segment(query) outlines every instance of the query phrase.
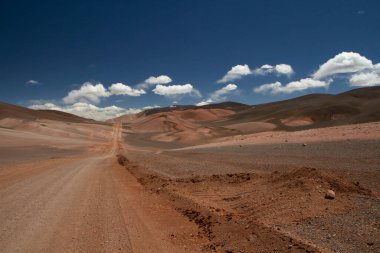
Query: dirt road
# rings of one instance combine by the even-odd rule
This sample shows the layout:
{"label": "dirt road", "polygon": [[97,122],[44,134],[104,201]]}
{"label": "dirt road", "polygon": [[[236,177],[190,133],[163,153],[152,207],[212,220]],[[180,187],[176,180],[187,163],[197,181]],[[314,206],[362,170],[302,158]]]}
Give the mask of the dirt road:
{"label": "dirt road", "polygon": [[[186,234],[196,233],[197,227],[171,208],[168,203],[154,195],[147,193],[134,177],[116,162],[115,155],[118,151],[121,134],[121,124],[115,124],[110,141],[103,146],[99,152],[73,157],[60,158],[25,164],[12,167],[0,171],[0,252],[183,252],[195,251],[189,249],[189,239],[185,244],[180,240],[172,240],[173,234],[178,238]],[[165,218],[157,214],[165,212]]]}

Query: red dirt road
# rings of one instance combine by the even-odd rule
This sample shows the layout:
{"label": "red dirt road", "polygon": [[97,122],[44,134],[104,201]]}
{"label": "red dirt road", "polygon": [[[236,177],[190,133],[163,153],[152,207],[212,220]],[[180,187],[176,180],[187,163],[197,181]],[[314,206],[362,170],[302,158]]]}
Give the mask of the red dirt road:
{"label": "red dirt road", "polygon": [[[133,176],[116,162],[115,156],[118,151],[121,125],[117,123],[113,129],[112,138],[99,152],[73,157],[60,158],[24,164],[0,170],[0,252],[188,252],[196,250],[190,245],[197,243],[188,240],[184,241],[170,239],[174,233],[178,239],[183,235],[196,234],[197,227],[171,208],[168,203],[164,200],[146,192]],[[166,213],[163,217],[160,213]]]}

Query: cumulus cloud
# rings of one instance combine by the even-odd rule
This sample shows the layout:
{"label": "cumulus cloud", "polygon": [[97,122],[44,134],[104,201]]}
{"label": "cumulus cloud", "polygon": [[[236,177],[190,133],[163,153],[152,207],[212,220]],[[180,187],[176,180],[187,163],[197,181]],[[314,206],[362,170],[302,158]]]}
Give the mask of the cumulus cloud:
{"label": "cumulus cloud", "polygon": [[37,104],[29,106],[30,109],[41,110],[54,110],[63,111],[60,109],[62,108],[58,106],[53,103],[45,103],[43,104]]}
{"label": "cumulus cloud", "polygon": [[276,73],[290,76],[290,75],[294,74],[294,71],[292,67],[290,66],[292,65],[284,64],[279,64],[275,66],[275,71]]}
{"label": "cumulus cloud", "polygon": [[350,85],[353,86],[361,86],[359,87],[373,86],[380,85],[380,75],[374,71],[375,72],[365,72],[352,75],[350,79],[349,80]]}
{"label": "cumulus cloud", "polygon": [[360,72],[354,74],[349,78],[349,82],[351,86],[357,86],[362,87],[371,86],[375,86],[380,85],[380,63],[373,65],[373,67]]}
{"label": "cumulus cloud", "polygon": [[141,109],[144,110],[153,109],[156,108],[160,108],[160,106],[158,105],[154,105],[152,106],[146,106]]}
{"label": "cumulus cloud", "polygon": [[165,75],[161,75],[156,77],[155,76],[151,76],[144,81],[143,83],[136,85],[136,88],[141,89],[147,89],[152,86],[160,84],[167,84],[171,82],[172,82],[172,80],[169,76]]}
{"label": "cumulus cloud", "polygon": [[230,94],[232,92],[237,90],[238,86],[235,84],[229,84],[224,87],[213,92],[208,99],[202,101],[196,104],[197,106],[201,106],[206,105],[212,103],[218,102],[226,99],[226,95]]}
{"label": "cumulus cloud", "polygon": [[153,92],[158,95],[167,96],[171,96],[182,95],[187,94],[200,97],[201,95],[199,91],[195,89],[194,88],[191,84],[177,85],[170,85],[166,86],[162,85],[158,84],[160,85],[156,85],[155,89],[153,89]]}
{"label": "cumulus cloud", "polygon": [[372,61],[361,55],[357,53],[353,52],[342,52],[326,62],[320,66],[318,70],[312,75],[314,79],[321,79],[338,74],[353,73],[373,68]]}
{"label": "cumulus cloud", "polygon": [[210,98],[214,101],[218,101],[224,99],[227,94],[237,89],[237,85],[235,84],[229,84],[224,87],[218,90],[217,90],[211,94]]}
{"label": "cumulus cloud", "polygon": [[167,84],[173,81],[172,80],[169,76],[163,75],[161,75],[157,77],[152,76],[148,78],[144,81],[145,83],[154,85],[159,84]]}
{"label": "cumulus cloud", "polygon": [[266,64],[252,71],[252,74],[257,75],[265,75],[269,74],[274,73],[278,75],[284,75],[289,76],[295,73],[291,65],[287,64],[279,64],[274,66],[267,64]]}
{"label": "cumulus cloud", "polygon": [[245,76],[253,74],[254,75],[265,75],[273,73],[279,75],[285,75],[289,76],[295,73],[291,65],[287,64],[279,64],[274,66],[267,64],[265,64],[260,67],[253,70],[251,70],[247,64],[244,65],[237,65],[231,68],[224,77],[217,81],[217,83],[224,83],[240,79]]}
{"label": "cumulus cloud", "polygon": [[266,75],[272,73],[274,70],[274,66],[267,64],[263,65],[261,67],[257,68],[251,72],[255,75]]}
{"label": "cumulus cloud", "polygon": [[73,104],[79,102],[89,103],[93,103],[97,104],[100,102],[100,98],[104,97],[108,97],[112,94],[104,88],[103,84],[99,83],[95,85],[89,82],[85,82],[78,90],[73,90],[69,92],[67,96],[63,98],[63,102],[67,104]]}
{"label": "cumulus cloud", "polygon": [[283,85],[279,82],[271,83],[262,85],[254,89],[254,92],[259,93],[267,93],[269,92],[273,94],[284,93],[290,93],[298,91],[307,90],[305,89],[315,88],[328,87],[332,81],[332,80],[325,81],[315,80],[310,78],[306,78],[298,81],[289,82],[288,84],[284,85]]}
{"label": "cumulus cloud", "polygon": [[65,112],[70,113],[84,118],[95,119],[93,120],[103,121],[117,117],[127,114],[133,114],[138,113],[149,107],[141,108],[130,108],[126,109],[114,105],[106,107],[100,107],[87,103],[79,102],[71,105],[61,106],[52,103],[38,104],[30,106],[29,108],[39,110],[56,110]]}
{"label": "cumulus cloud", "polygon": [[231,70],[228,71],[226,75],[224,75],[221,79],[216,82],[218,83],[225,83],[231,81],[240,79],[244,76],[249,75],[252,73],[248,65],[246,64],[244,65],[237,65],[232,67]]}
{"label": "cumulus cloud", "polygon": [[108,88],[111,94],[116,95],[122,95],[135,96],[139,96],[147,93],[142,89],[136,89],[122,83],[114,83]]}
{"label": "cumulus cloud", "polygon": [[33,79],[29,80],[25,83],[28,85],[38,85],[41,83],[39,81],[35,80],[31,80]]}
{"label": "cumulus cloud", "polygon": [[202,106],[210,104],[214,102],[213,100],[209,99],[205,100],[204,100],[196,104],[196,106]]}

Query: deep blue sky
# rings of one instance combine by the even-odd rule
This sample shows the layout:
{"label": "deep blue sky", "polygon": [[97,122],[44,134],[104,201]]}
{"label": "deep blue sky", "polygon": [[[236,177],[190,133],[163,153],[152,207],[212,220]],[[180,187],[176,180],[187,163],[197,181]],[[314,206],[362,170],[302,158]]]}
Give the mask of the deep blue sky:
{"label": "deep blue sky", "polygon": [[[173,79],[172,85],[190,83],[203,94],[204,99],[212,92],[224,86],[216,83],[233,65],[248,64],[252,69],[265,64],[289,63],[296,72],[291,78],[272,75],[261,77],[251,75],[233,82],[237,84],[241,93],[227,99],[254,104],[298,96],[312,92],[326,92],[335,93],[350,89],[345,80],[337,80],[327,89],[315,89],[287,94],[255,94],[252,89],[262,84],[278,81],[283,83],[308,77],[329,59],[344,51],[354,51],[376,63],[380,62],[380,0],[354,1],[350,0],[308,1],[303,0],[285,1],[194,0],[128,1],[11,1],[1,0],[0,5],[0,100],[23,105],[30,105],[30,100],[40,99],[53,100],[57,103],[71,90],[79,88],[85,81],[100,82],[106,87],[118,81],[132,86],[151,76],[168,75]],[[173,99],[156,95],[149,91],[147,95],[139,97],[115,96],[103,99],[98,106],[116,105],[127,108],[157,104],[162,106],[171,104]],[[186,96],[179,99],[181,103],[195,103],[202,99]],[[25,85],[29,79],[40,81],[41,85]]]}

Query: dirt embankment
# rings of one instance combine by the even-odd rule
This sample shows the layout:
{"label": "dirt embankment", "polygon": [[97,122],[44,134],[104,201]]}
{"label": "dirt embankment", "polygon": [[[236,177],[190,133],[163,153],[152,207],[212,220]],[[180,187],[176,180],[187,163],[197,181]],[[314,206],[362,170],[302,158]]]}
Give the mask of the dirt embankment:
{"label": "dirt embankment", "polygon": [[[330,217],[340,214],[356,211],[354,196],[363,196],[367,198],[375,198],[370,190],[360,186],[360,182],[352,182],[339,175],[311,168],[300,168],[285,172],[275,172],[267,174],[241,173],[205,176],[195,176],[184,178],[172,179],[147,170],[138,164],[128,160],[125,156],[119,155],[117,161],[136,177],[140,183],[153,193],[157,194],[170,201],[174,208],[198,225],[199,230],[196,236],[200,238],[207,238],[208,243],[202,246],[203,250],[222,252],[329,252],[329,245],[304,237],[288,228],[288,224],[296,224],[307,223],[316,217]],[[327,189],[333,189],[338,197],[334,200],[328,200],[323,197]],[[367,248],[368,244],[363,243],[362,247]],[[375,239],[365,238],[370,241]]]}

